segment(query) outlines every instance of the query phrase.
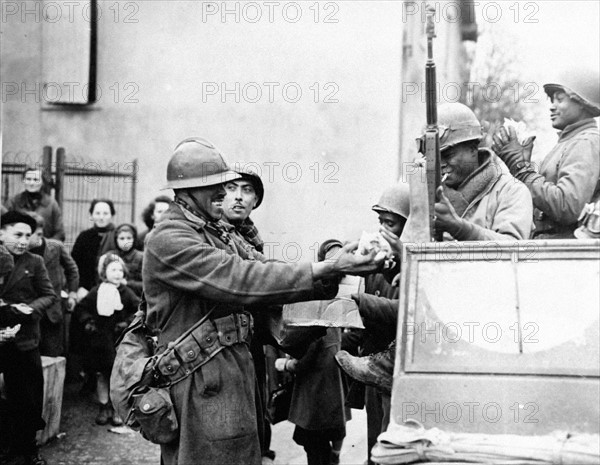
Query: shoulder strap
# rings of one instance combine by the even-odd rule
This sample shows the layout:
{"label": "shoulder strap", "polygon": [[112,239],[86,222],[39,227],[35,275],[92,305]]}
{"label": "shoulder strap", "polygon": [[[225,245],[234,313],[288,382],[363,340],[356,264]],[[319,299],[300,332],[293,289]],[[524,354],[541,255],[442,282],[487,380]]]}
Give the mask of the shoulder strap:
{"label": "shoulder strap", "polygon": [[[191,327],[176,339],[168,344],[174,345],[177,344],[190,334],[207,320],[215,309],[217,305],[214,305],[210,310]],[[147,315],[147,302],[143,289],[142,292],[138,309],[142,314],[142,326],[146,328],[149,332],[153,331],[148,327],[146,323]],[[164,352],[168,347],[165,347]]]}

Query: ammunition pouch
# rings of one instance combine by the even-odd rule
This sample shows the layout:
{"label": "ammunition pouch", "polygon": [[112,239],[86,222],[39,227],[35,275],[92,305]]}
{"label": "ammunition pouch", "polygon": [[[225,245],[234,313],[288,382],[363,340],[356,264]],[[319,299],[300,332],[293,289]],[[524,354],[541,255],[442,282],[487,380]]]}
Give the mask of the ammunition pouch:
{"label": "ammunition pouch", "polygon": [[160,355],[154,369],[157,386],[167,386],[177,383],[188,376],[200,367],[209,361],[218,353],[225,348],[240,343],[249,343],[251,338],[253,325],[252,317],[248,312],[231,314],[227,316],[213,320],[207,320],[195,327],[189,332],[174,342],[169,343],[166,350]]}

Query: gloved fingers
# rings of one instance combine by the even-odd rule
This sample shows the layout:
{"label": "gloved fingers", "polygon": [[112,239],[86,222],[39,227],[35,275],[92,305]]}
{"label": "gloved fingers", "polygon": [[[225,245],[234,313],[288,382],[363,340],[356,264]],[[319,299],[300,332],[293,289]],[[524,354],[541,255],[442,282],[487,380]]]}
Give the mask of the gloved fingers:
{"label": "gloved fingers", "polygon": [[494,141],[498,143],[500,145],[504,145],[509,142],[509,137],[504,126],[502,126],[495,132],[494,137]]}
{"label": "gloved fingers", "polygon": [[503,141],[499,131],[497,131],[493,136],[492,138],[493,142],[492,147],[491,147],[494,152],[499,153],[506,142]]}
{"label": "gloved fingers", "polygon": [[[510,126],[508,130],[508,134],[507,137],[509,141],[512,140],[518,141],[518,137],[516,131],[516,129],[512,126]],[[506,133],[506,129],[503,127],[500,129],[504,130],[504,133]]]}

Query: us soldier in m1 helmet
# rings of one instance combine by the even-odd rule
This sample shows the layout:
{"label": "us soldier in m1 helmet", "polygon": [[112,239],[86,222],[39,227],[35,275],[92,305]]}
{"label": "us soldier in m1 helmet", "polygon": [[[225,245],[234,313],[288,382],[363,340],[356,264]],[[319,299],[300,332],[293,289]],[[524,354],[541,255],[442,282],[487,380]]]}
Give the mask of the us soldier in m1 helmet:
{"label": "us soldier in m1 helmet", "polygon": [[[444,240],[455,239],[459,241],[476,240],[520,240],[529,238],[532,226],[532,210],[531,197],[525,185],[512,177],[507,168],[490,149],[478,147],[482,135],[481,126],[474,113],[467,107],[459,103],[451,103],[438,106],[438,117],[440,133],[441,173],[445,178],[444,185],[438,189],[438,201],[435,205],[436,226],[444,231]],[[392,378],[395,355],[395,340],[386,350],[366,357],[354,357],[344,351],[338,352],[336,359],[341,368],[351,377],[363,383],[390,391],[392,387]],[[402,249],[397,238],[382,232],[397,253]],[[392,307],[398,308],[398,301],[390,303]],[[424,151],[421,138],[420,150]]]}
{"label": "us soldier in m1 helmet", "polygon": [[[353,255],[358,243],[346,245],[335,258],[323,262],[289,264],[272,261],[266,262],[264,257],[241,243],[235,234],[231,234],[220,219],[225,195],[224,183],[242,178],[240,174],[230,169],[219,151],[202,137],[183,140],[177,147],[168,163],[166,188],[175,190],[175,200],[157,223],[146,244],[143,268],[143,283],[148,305],[146,323],[151,329],[158,330],[158,354],[168,349],[173,351],[173,356],[160,359],[156,373],[163,383],[171,383],[169,391],[179,425],[178,438],[161,446],[161,463],[165,465],[261,465],[261,454],[257,432],[254,391],[254,370],[248,346],[253,320],[243,308],[248,304],[276,304],[334,297],[337,286],[325,287],[319,285],[319,279],[348,273],[371,272],[380,267],[374,253],[364,256]],[[169,344],[193,326],[195,330],[175,345]]]}
{"label": "us soldier in m1 helmet", "polygon": [[479,148],[479,143],[482,138],[481,126],[474,113],[465,105],[458,103],[440,104],[438,111],[438,121],[440,132],[441,170],[444,183],[438,190],[438,201],[435,206],[436,226],[458,241],[475,240],[496,240],[527,239],[530,235],[532,224],[531,196],[524,185],[513,178],[506,167],[489,148]]}
{"label": "us soldier in m1 helmet", "polygon": [[507,131],[503,127],[494,134],[494,148],[510,169],[512,174],[529,188],[533,199],[535,228],[533,237],[539,239],[574,238],[573,233],[578,226],[577,220],[585,204],[594,200],[600,195],[600,137],[597,125],[593,118],[600,116],[600,83],[598,71],[568,69],[562,77],[552,83],[545,84],[544,89],[551,101],[550,110],[552,126],[559,131],[559,141],[542,162],[538,172],[530,161],[533,144],[533,139],[521,145],[514,130]]}

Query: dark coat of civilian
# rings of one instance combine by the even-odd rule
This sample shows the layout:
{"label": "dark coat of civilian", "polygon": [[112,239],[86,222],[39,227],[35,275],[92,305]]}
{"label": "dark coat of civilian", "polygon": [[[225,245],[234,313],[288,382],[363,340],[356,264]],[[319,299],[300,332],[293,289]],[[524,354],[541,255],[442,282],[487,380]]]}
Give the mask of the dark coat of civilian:
{"label": "dark coat of civilian", "polygon": [[14,340],[15,345],[19,351],[25,351],[37,348],[39,343],[40,335],[39,323],[41,319],[56,300],[56,296],[42,258],[29,252],[25,252],[19,256],[13,256],[15,264],[12,272],[4,284],[0,297],[9,304],[24,303],[30,306],[33,310],[32,315],[26,315],[13,308],[3,309],[3,314],[10,313],[2,316],[9,319],[8,326],[14,326],[14,324],[21,324],[21,328]]}
{"label": "dark coat of civilian", "polygon": [[79,272],[79,286],[84,288],[90,291],[99,281],[97,266],[100,256],[107,252],[116,248],[114,234],[114,225],[110,224],[107,228],[99,228],[95,226],[80,233],[77,238],[73,247],[71,254],[77,265]]}
{"label": "dark coat of civilian", "polygon": [[64,322],[65,302],[61,295],[61,291],[76,292],[79,286],[79,275],[77,265],[62,242],[52,239],[43,238],[40,246],[29,250],[32,253],[42,256],[56,295],[57,299],[46,312],[40,323],[41,336],[40,347],[40,354],[50,356],[62,356],[65,350],[64,343]]}
{"label": "dark coat of civilian", "polygon": [[321,430],[336,430],[345,429],[345,424],[348,419],[344,405],[344,397],[341,373],[334,357],[341,347],[341,332],[339,328],[328,328],[326,335],[311,343],[305,355],[294,363],[293,368],[289,370],[296,375],[294,383],[289,415],[289,421],[306,430],[316,431]]}

